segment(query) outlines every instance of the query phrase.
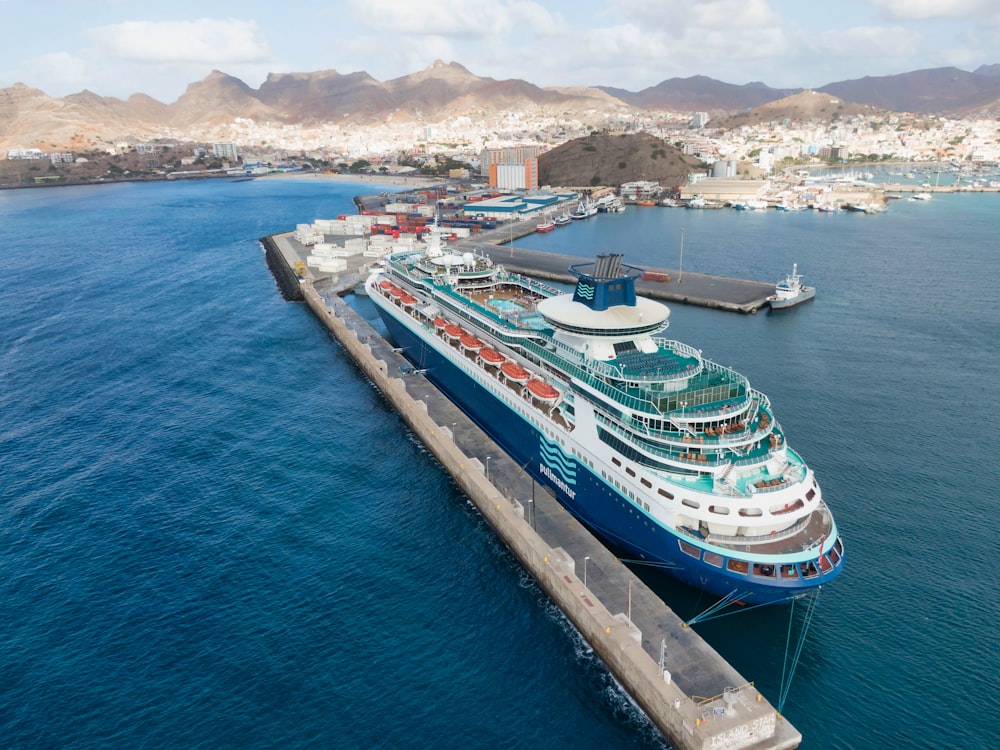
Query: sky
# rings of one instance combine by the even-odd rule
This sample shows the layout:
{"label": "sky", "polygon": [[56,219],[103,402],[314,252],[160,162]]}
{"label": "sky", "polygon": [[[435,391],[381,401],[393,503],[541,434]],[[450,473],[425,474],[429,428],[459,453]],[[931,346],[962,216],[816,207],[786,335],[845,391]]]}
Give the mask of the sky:
{"label": "sky", "polygon": [[757,80],[775,88],[812,88],[836,81],[947,66],[971,70],[983,64],[1000,63],[1000,0],[839,0],[834,4],[803,0],[303,0],[256,2],[252,0],[0,0],[0,90],[19,82],[59,97],[85,90],[123,99],[140,92],[170,104],[188,86],[218,69],[257,89],[270,72],[365,71],[382,82],[422,70],[437,60],[460,63],[475,75],[499,79],[523,79],[540,86],[603,85],[638,91],[671,78],[703,75],[737,85]]}

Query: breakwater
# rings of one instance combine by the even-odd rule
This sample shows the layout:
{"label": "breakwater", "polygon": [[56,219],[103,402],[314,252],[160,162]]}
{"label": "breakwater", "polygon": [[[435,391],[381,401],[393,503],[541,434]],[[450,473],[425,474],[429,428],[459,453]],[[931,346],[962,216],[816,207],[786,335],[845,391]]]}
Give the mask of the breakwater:
{"label": "breakwater", "polygon": [[[433,387],[423,376],[396,376],[406,371],[406,361],[336,293],[354,287],[357,276],[353,274],[321,291],[308,276],[300,285],[305,302],[443,466],[523,566],[564,613],[640,707],[676,748],[795,748],[802,736],[746,681],[578,523],[567,515],[547,492],[536,493],[535,483],[510,461],[502,461],[500,449],[457,409],[436,403],[434,416],[427,402]],[[292,253],[292,245],[280,237],[272,243],[277,261],[285,247]],[[605,591],[587,585],[587,561],[592,575],[605,584]],[[661,659],[668,643],[671,654],[669,664]],[[461,444],[456,438],[460,429],[464,438]],[[523,488],[530,481],[530,496]]]}

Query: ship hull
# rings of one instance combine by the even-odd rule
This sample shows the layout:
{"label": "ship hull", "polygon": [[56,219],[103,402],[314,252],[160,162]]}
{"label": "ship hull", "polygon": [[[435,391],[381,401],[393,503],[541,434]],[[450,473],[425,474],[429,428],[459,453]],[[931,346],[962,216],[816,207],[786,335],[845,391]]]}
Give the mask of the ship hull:
{"label": "ship hull", "polygon": [[794,297],[786,299],[777,299],[769,300],[770,309],[787,309],[801,304],[814,298],[815,294],[815,289],[806,289]]}
{"label": "ship hull", "polygon": [[[811,578],[759,581],[754,576],[730,572],[725,566],[713,565],[682,552],[678,534],[658,523],[622,496],[606,481],[583,463],[560,451],[557,461],[573,474],[574,481],[572,487],[551,469],[553,446],[530,421],[526,420],[460,366],[444,355],[399,317],[401,311],[387,309],[371,295],[390,335],[405,356],[437,387],[539,483],[549,488],[563,507],[601,538],[623,551],[629,558],[659,566],[682,582],[720,597],[731,597],[744,603],[772,603],[800,596],[830,579],[835,574],[821,574]],[[696,540],[682,537],[690,549]],[[477,367],[470,361],[469,368]]]}

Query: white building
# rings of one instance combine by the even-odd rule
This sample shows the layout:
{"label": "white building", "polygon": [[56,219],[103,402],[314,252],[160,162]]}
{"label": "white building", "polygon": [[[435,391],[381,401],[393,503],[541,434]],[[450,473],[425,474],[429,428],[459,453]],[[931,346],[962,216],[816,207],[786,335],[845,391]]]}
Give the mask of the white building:
{"label": "white building", "polygon": [[217,158],[234,161],[238,160],[239,156],[236,144],[231,142],[225,143],[212,143],[212,149],[213,155]]}

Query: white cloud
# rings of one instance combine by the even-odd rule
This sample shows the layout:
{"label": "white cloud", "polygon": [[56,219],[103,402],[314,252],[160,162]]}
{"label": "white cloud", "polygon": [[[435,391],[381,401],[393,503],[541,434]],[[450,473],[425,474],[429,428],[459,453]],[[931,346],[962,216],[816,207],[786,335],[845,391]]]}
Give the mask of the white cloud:
{"label": "white cloud", "polygon": [[1000,19],[1000,11],[998,11],[996,0],[868,0],[885,18],[893,21],[958,19],[973,20],[997,23]]}
{"label": "white cloud", "polygon": [[879,26],[865,26],[846,29],[821,32],[810,38],[807,42],[816,54],[844,60],[883,58],[905,60],[912,57],[914,50],[920,49],[923,39],[922,34],[916,30],[898,26],[885,27]]}
{"label": "white cloud", "polygon": [[51,95],[53,91],[78,91],[90,85],[90,67],[84,59],[66,52],[55,52],[35,57],[21,62],[18,74],[29,85],[40,86]]}
{"label": "white cloud", "polygon": [[563,22],[539,3],[528,0],[436,0],[427,4],[411,0],[347,0],[353,20],[362,25],[387,31],[396,34],[402,33],[414,37],[429,35],[441,37],[484,38],[499,34],[524,33],[546,35],[561,27]]}
{"label": "white cloud", "polygon": [[626,19],[644,29],[654,29],[664,31],[675,37],[679,38],[695,30],[745,30],[760,29],[777,25],[780,21],[780,17],[767,0],[617,0],[610,7]]}
{"label": "white cloud", "polygon": [[101,53],[132,62],[151,63],[189,62],[222,65],[265,62],[271,57],[267,43],[255,22],[236,19],[219,20],[205,18],[192,21],[173,21],[165,22],[131,21],[91,29],[88,34],[101,47]]}

